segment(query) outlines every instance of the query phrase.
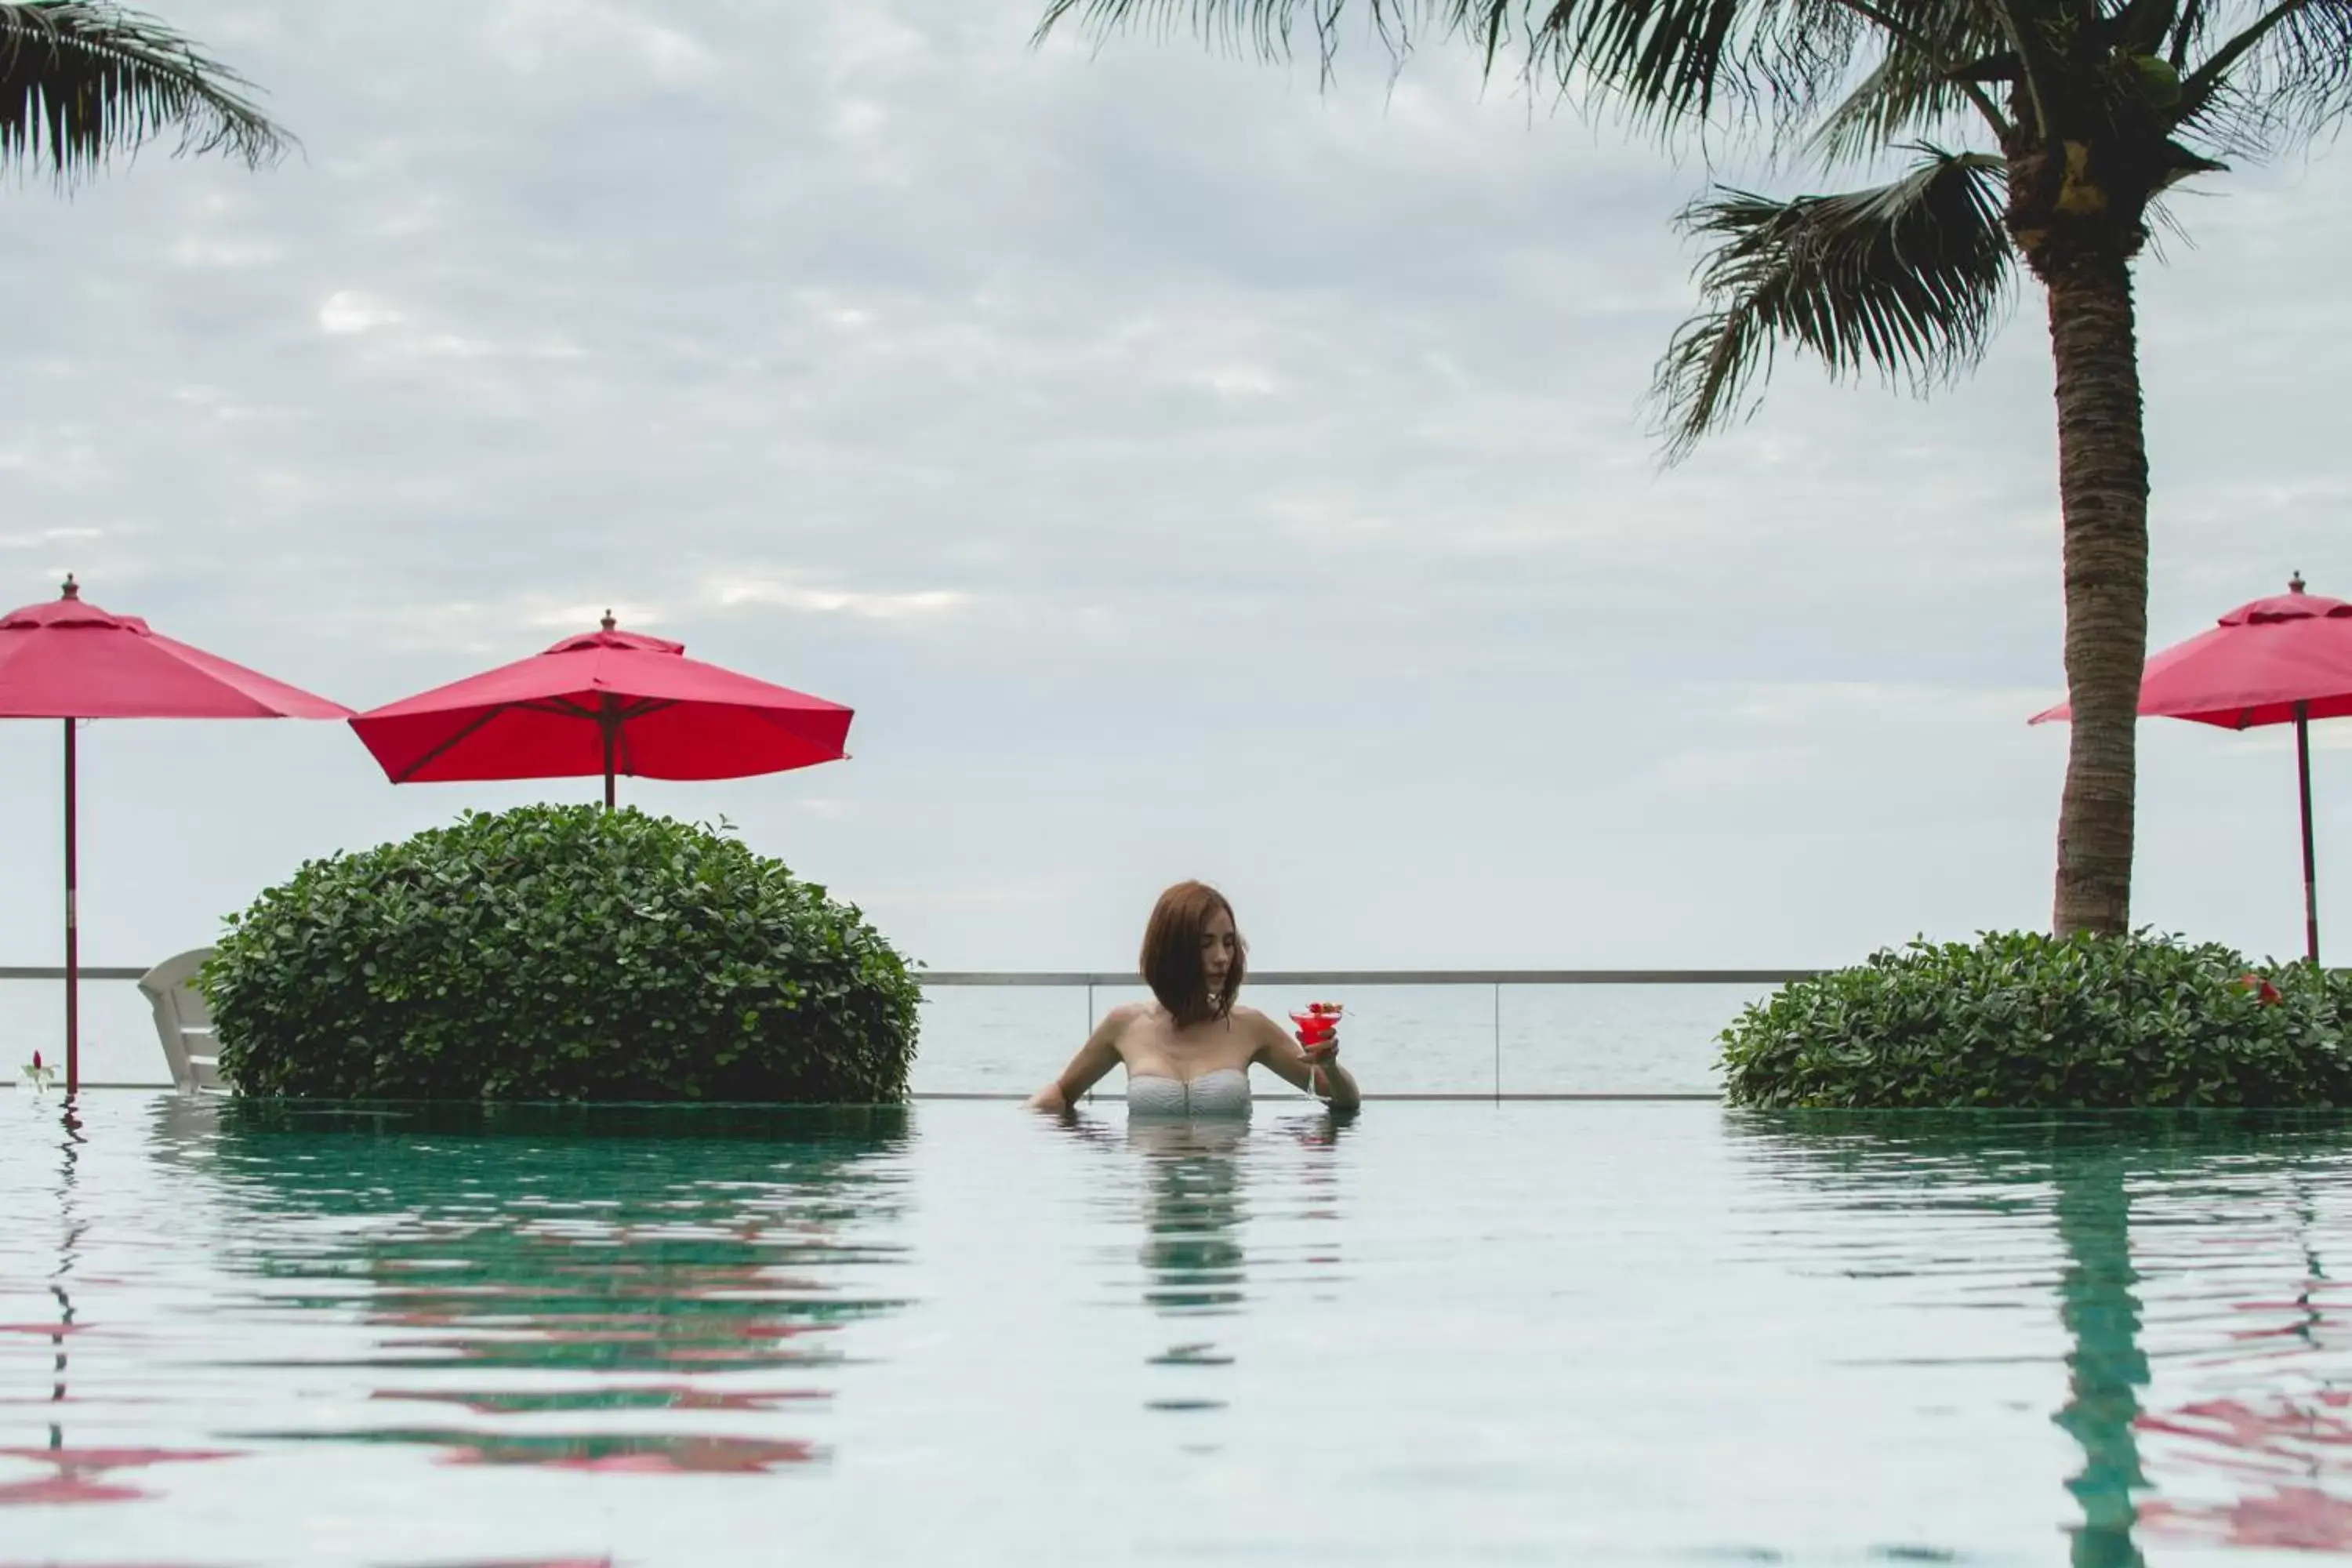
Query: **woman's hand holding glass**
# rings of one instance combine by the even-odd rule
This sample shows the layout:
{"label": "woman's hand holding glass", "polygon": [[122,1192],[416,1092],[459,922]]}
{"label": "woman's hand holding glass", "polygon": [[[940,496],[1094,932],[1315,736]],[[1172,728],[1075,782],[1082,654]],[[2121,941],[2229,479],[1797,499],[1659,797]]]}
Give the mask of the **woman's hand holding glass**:
{"label": "woman's hand holding glass", "polygon": [[1297,1028],[1297,1038],[1308,1066],[1310,1092],[1319,1092],[1315,1088],[1318,1070],[1335,1063],[1339,1049],[1337,1031],[1344,1007],[1341,1004],[1317,1002],[1289,1015]]}

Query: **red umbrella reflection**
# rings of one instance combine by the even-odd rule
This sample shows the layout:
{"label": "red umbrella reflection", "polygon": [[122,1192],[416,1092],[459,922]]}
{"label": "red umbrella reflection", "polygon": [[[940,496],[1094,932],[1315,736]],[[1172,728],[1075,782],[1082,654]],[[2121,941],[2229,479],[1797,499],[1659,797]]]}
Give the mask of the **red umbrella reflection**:
{"label": "red umbrella reflection", "polygon": [[11,1459],[53,1467],[53,1474],[37,1479],[0,1485],[0,1506],[39,1506],[134,1500],[152,1495],[137,1487],[104,1479],[108,1472],[163,1463],[210,1460],[237,1457],[235,1451],[176,1450],[151,1447],[102,1448],[0,1447],[0,1460]]}

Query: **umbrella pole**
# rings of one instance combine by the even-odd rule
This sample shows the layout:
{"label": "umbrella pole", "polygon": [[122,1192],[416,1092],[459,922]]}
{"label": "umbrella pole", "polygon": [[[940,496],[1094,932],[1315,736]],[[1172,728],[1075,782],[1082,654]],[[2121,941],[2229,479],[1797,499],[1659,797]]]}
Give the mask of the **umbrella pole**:
{"label": "umbrella pole", "polygon": [[614,699],[608,693],[604,696],[599,720],[603,741],[604,755],[604,809],[609,813],[615,808],[615,754],[618,726],[621,721]]}
{"label": "umbrella pole", "polygon": [[77,1093],[79,1086],[79,1016],[78,995],[79,965],[77,834],[77,741],[74,719],[63,720],[65,789],[64,823],[65,920],[65,969],[66,1084],[68,1096]]}
{"label": "umbrella pole", "polygon": [[2298,702],[2295,707],[2295,723],[2300,804],[2304,887],[2305,896],[2307,959],[2315,968],[2321,963],[2315,898],[2315,867],[2308,733],[2308,703]]}

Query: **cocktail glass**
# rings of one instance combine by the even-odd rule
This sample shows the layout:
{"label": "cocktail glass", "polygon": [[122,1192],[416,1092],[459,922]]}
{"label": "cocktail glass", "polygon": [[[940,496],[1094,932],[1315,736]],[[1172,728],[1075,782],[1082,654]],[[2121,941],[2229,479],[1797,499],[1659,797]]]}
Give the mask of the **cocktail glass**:
{"label": "cocktail glass", "polygon": [[[1292,1011],[1289,1016],[1297,1027],[1297,1038],[1302,1047],[1311,1048],[1333,1042],[1345,1005],[1337,1003],[1315,1002],[1301,1010]],[[1309,1093],[1320,1093],[1315,1087],[1319,1070],[1319,1065],[1309,1063]]]}

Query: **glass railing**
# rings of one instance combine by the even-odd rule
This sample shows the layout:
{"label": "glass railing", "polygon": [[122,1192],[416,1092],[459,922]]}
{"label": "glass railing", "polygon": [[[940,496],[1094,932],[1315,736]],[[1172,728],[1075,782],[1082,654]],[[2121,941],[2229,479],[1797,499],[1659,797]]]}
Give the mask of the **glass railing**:
{"label": "glass railing", "polygon": [[[1714,1098],[1718,1089],[1715,1063],[1719,1034],[1746,1005],[1811,971],[1768,969],[1256,970],[1247,979],[1246,999],[1276,1017],[1311,1000],[1344,1001],[1343,1049],[1368,1098],[1498,1099]],[[1133,973],[1049,971],[940,971],[920,975],[926,990],[923,1039],[914,1079],[919,1095],[984,1097],[1025,1094],[1051,1076],[1110,1007],[1150,996]]]}
{"label": "glass railing", "polygon": [[[1714,1097],[1717,1037],[1747,1005],[1811,971],[1763,969],[1260,970],[1249,976],[1247,1000],[1276,1016],[1314,999],[1346,1003],[1345,1056],[1370,1098],[1570,1099]],[[924,1024],[912,1086],[919,1098],[1016,1098],[1050,1078],[1110,1007],[1150,996],[1132,973],[1071,971],[923,971]],[[83,1080],[91,1087],[168,1087],[168,1074],[148,1006],[134,984],[143,970],[102,966],[83,969]],[[62,1035],[62,969],[0,966],[1,1083],[37,1047],[53,1057]]]}

